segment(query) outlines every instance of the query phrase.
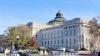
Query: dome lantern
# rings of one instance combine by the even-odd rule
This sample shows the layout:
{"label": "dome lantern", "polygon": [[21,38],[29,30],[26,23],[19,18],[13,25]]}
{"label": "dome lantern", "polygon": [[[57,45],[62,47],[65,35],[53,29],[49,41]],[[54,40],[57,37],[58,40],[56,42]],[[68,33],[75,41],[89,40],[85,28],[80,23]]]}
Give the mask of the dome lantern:
{"label": "dome lantern", "polygon": [[63,15],[60,10],[56,13],[56,18],[63,18]]}

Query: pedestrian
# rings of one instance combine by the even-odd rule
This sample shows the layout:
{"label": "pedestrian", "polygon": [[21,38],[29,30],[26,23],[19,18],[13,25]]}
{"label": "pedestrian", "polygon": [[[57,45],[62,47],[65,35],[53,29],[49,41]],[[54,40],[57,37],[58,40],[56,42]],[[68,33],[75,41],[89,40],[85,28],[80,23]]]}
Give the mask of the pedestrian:
{"label": "pedestrian", "polygon": [[42,50],[40,51],[40,55],[43,55],[44,54]]}
{"label": "pedestrian", "polygon": [[98,52],[98,56],[100,56],[100,52]]}
{"label": "pedestrian", "polygon": [[6,56],[7,53],[8,55],[10,53],[10,49],[9,51],[6,47],[4,54],[5,52],[5,55]]}

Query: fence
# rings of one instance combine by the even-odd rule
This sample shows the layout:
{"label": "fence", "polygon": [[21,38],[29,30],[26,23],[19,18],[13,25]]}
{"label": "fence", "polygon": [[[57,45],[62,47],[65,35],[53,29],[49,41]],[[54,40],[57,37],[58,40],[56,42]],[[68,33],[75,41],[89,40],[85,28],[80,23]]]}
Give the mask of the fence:
{"label": "fence", "polygon": [[98,56],[98,54],[79,54],[76,52],[68,52],[64,53],[60,52],[53,52],[53,54],[48,56]]}
{"label": "fence", "polygon": [[96,54],[80,54],[77,52],[65,52],[57,51],[53,51],[51,52],[47,53],[49,54],[41,52],[39,53],[41,54],[33,55],[34,56],[98,56],[97,52]]}
{"label": "fence", "polygon": [[66,53],[68,54],[59,54],[61,55],[57,54],[47,55],[42,55],[36,54],[32,54],[32,56],[99,56],[97,55],[80,55],[74,54],[70,54]]}
{"label": "fence", "polygon": [[79,56],[78,53],[74,52],[64,52],[66,53],[62,52],[51,52],[53,53],[49,56]]}

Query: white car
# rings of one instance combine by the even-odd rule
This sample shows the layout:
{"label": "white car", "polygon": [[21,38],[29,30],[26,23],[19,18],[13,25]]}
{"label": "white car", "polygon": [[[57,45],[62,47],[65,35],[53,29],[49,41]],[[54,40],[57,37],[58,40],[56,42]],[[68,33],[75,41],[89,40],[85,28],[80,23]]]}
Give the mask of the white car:
{"label": "white car", "polygon": [[13,53],[7,53],[6,56],[20,56],[18,52],[16,51],[11,52]]}
{"label": "white car", "polygon": [[5,55],[8,56],[21,56],[19,54],[15,53],[13,54]]}
{"label": "white car", "polygon": [[56,49],[59,51],[61,51],[65,52],[66,48],[61,47],[61,48]]}

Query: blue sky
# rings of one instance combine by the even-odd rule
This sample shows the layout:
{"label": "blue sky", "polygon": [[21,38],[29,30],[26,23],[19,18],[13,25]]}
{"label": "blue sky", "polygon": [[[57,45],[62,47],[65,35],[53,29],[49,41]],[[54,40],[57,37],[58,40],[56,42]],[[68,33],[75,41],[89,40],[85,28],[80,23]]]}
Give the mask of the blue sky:
{"label": "blue sky", "polygon": [[[58,10],[62,10],[61,11],[64,15],[64,16],[67,20],[72,19],[76,17],[81,17],[90,18],[98,16],[100,16],[100,0],[0,0],[0,34],[2,34],[4,30],[5,30],[9,27],[7,26],[12,26],[14,25],[26,23],[28,22],[34,20],[32,21],[36,21],[42,23],[46,23],[50,20],[52,20],[55,16],[55,15]],[[31,19],[32,17],[32,20]]]}

